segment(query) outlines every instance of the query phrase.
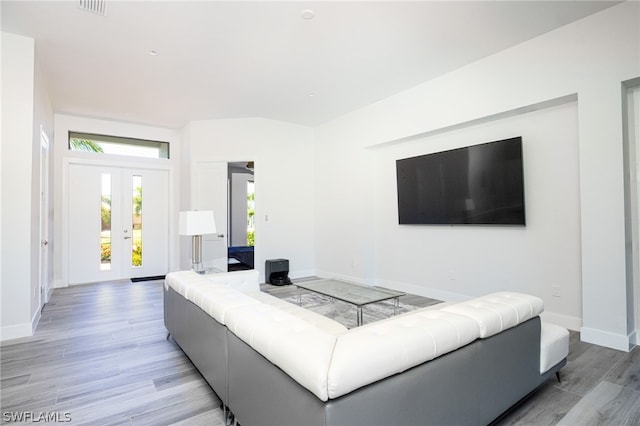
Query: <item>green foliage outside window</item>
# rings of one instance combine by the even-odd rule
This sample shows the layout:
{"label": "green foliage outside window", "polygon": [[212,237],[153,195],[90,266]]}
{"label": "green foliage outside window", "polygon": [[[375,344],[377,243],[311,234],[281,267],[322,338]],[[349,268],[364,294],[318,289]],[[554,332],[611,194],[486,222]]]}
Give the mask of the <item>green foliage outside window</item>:
{"label": "green foliage outside window", "polygon": [[104,153],[103,148],[95,142],[91,140],[78,138],[70,138],[69,142],[71,150],[76,151],[94,152],[99,153]]}
{"label": "green foliage outside window", "polygon": [[137,242],[134,242],[134,244],[132,254],[132,265],[135,266],[141,266],[142,264],[142,252],[141,241]]}
{"label": "green foliage outside window", "polygon": [[101,262],[107,262],[107,263],[111,261],[111,244],[109,243],[102,243],[101,246]]}
{"label": "green foliage outside window", "polygon": [[248,228],[247,233],[247,246],[255,246],[255,235],[254,224],[255,210],[254,206],[255,194],[254,192],[248,194],[247,199],[247,206],[248,204],[247,213]]}

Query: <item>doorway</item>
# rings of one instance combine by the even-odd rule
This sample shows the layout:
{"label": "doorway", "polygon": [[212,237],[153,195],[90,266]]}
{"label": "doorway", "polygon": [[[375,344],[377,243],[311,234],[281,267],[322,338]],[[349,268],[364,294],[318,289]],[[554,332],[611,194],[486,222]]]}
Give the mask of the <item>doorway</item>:
{"label": "doorway", "polygon": [[49,140],[44,130],[41,125],[40,134],[40,139],[41,143],[40,152],[40,180],[39,215],[40,219],[39,230],[40,243],[39,262],[39,293],[38,306],[42,308],[49,298],[51,287],[49,276],[49,198]]}
{"label": "doorway", "polygon": [[75,284],[112,280],[160,276],[168,273],[169,210],[168,197],[169,171],[165,169],[150,169],[76,163],[70,163],[68,170],[68,212],[67,217],[68,255],[68,283]]}
{"label": "doorway", "polygon": [[255,165],[254,161],[228,162],[229,198],[229,227],[228,270],[239,270],[254,269],[255,225],[255,180],[254,173]]}
{"label": "doorway", "polygon": [[632,343],[636,344],[640,343],[640,77],[636,79],[623,83],[623,99],[625,174],[625,232],[627,279],[627,296],[629,301],[628,308],[630,312],[629,317],[635,317],[628,326],[633,336]]}
{"label": "doorway", "polygon": [[[192,199],[191,208],[197,210],[213,210],[217,233],[203,236],[202,241],[202,259],[205,267],[223,271],[243,269],[253,269],[254,257],[255,231],[253,227],[253,218],[255,194],[254,161],[230,162],[204,161],[195,163],[192,181]],[[253,188],[252,196],[247,192],[249,187]],[[233,207],[235,203],[239,203],[237,207]]]}

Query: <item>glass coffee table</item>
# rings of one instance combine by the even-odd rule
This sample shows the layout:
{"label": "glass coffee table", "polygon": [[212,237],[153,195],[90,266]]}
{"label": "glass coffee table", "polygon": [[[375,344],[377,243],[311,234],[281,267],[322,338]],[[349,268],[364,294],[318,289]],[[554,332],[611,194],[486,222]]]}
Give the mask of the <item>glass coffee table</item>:
{"label": "glass coffee table", "polygon": [[340,281],[329,279],[324,279],[302,282],[292,282],[298,288],[298,305],[302,304],[301,298],[302,290],[306,290],[324,295],[356,306],[357,310],[357,326],[361,326],[363,322],[363,317],[362,310],[363,306],[392,299],[394,300],[394,315],[398,314],[399,297],[405,295],[405,293],[378,287],[371,287]]}

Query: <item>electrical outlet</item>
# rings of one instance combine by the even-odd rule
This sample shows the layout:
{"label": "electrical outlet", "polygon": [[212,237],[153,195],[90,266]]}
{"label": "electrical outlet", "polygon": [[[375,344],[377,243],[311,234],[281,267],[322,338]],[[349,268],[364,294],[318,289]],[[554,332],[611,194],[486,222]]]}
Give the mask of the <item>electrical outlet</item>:
{"label": "electrical outlet", "polygon": [[558,286],[552,286],[552,296],[555,297],[560,297],[560,287]]}

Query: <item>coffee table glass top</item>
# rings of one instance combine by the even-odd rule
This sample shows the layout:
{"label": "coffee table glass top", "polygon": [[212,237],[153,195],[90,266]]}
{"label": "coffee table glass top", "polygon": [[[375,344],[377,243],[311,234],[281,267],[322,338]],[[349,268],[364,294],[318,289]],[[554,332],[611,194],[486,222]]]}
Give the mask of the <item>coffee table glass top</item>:
{"label": "coffee table glass top", "polygon": [[406,294],[404,293],[392,290],[366,286],[340,281],[329,279],[318,280],[302,282],[294,282],[293,284],[299,288],[305,289],[331,297],[357,306],[361,306],[391,299],[395,299]]}

